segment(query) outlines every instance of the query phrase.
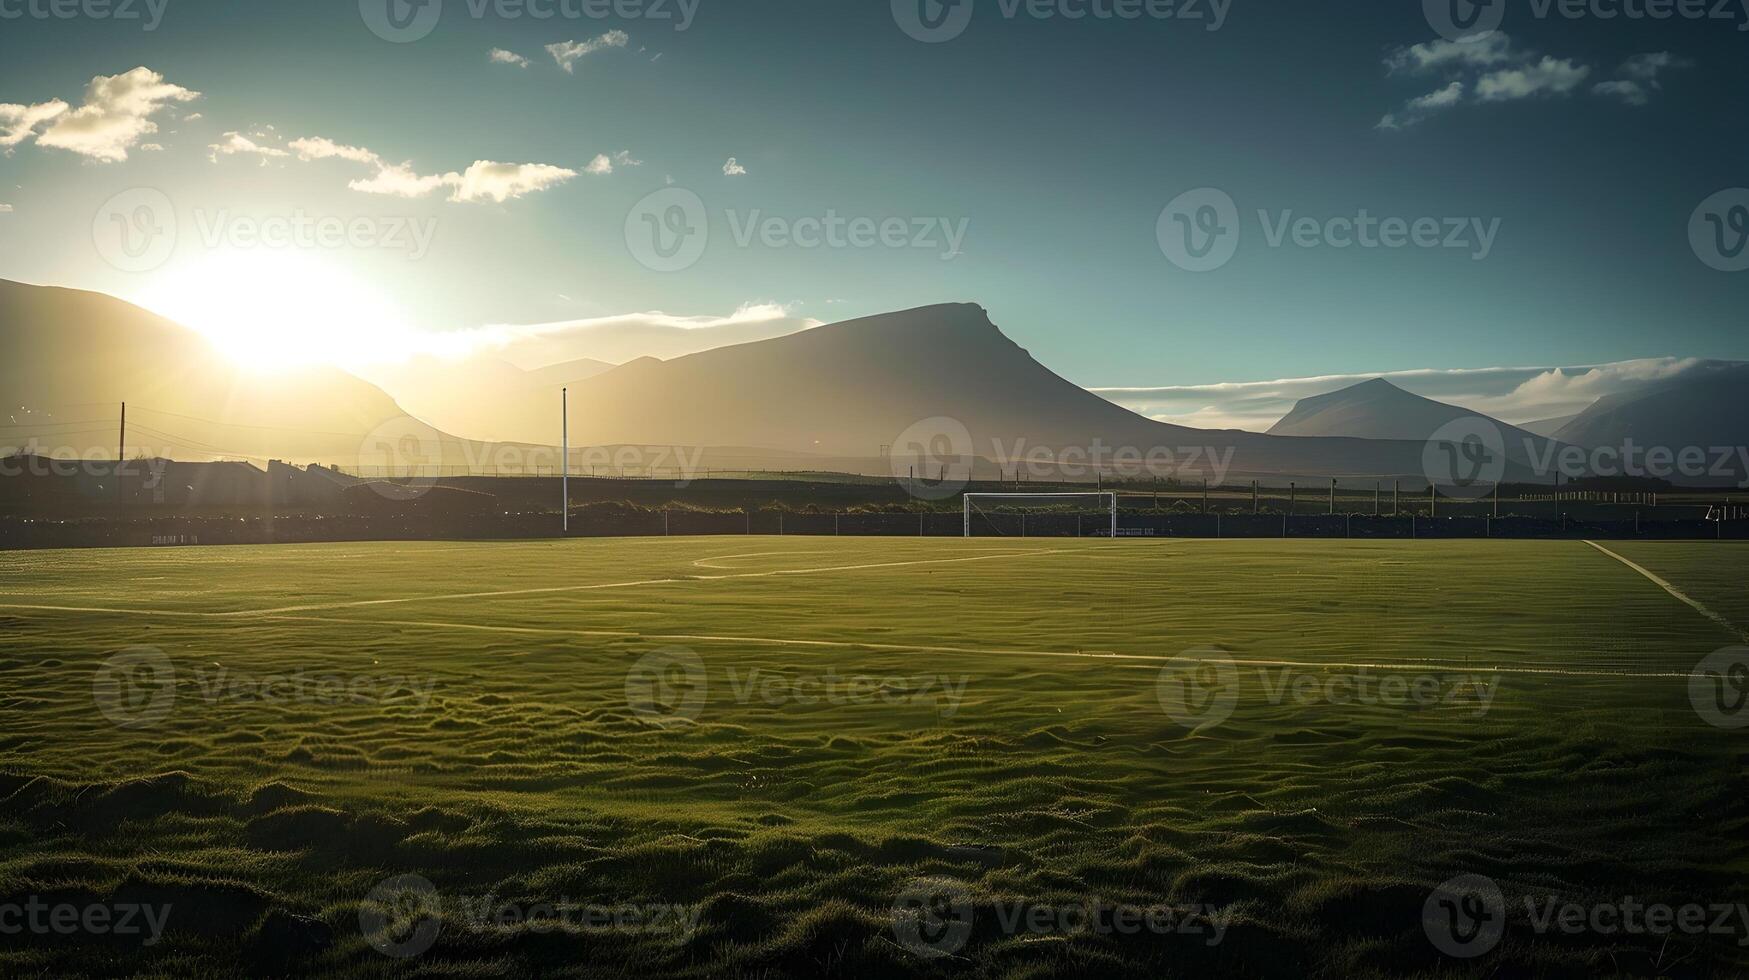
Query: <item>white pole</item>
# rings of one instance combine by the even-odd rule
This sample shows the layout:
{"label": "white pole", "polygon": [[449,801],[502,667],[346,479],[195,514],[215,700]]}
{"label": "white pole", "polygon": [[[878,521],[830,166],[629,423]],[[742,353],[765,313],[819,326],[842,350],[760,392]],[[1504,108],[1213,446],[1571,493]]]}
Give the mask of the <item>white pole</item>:
{"label": "white pole", "polygon": [[561,388],[562,440],[562,530],[568,533],[568,388]]}
{"label": "white pole", "polygon": [[1115,541],[1118,522],[1117,503],[1117,494],[1113,492],[1110,496],[1110,539]]}
{"label": "white pole", "polygon": [[963,536],[967,538],[971,537],[971,498],[969,494],[964,496],[963,501],[963,521],[964,531]]}

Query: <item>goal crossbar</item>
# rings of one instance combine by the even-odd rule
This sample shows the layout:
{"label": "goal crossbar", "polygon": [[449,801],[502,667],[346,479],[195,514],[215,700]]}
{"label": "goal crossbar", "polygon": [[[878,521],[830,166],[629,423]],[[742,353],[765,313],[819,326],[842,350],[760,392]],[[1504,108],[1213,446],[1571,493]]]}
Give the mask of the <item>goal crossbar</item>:
{"label": "goal crossbar", "polygon": [[1061,502],[1066,500],[1094,498],[1101,501],[1109,516],[1109,536],[1116,540],[1118,527],[1118,496],[1115,492],[1104,491],[1098,492],[1013,493],[997,492],[969,492],[963,494],[963,537],[972,537],[972,516],[977,500],[1001,501],[1015,503],[1034,501]]}

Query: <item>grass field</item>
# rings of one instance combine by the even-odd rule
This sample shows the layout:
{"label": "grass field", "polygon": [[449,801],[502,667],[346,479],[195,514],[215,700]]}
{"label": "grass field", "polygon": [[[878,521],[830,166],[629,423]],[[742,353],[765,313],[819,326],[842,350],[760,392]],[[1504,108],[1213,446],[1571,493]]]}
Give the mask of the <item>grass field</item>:
{"label": "grass field", "polygon": [[[198,975],[311,971],[364,976],[1010,976],[1721,975],[1749,970],[1749,780],[1728,670],[1712,715],[1691,700],[1690,674],[1710,653],[1749,641],[1749,545],[1484,541],[1424,542],[986,540],[720,537],[480,543],[361,544],[0,554],[0,933],[9,906],[158,909],[157,940],[110,926],[0,934],[0,975]],[[1622,901],[1705,909],[1704,922],[1609,930]],[[1500,890],[1493,907],[1439,888],[1458,875],[1482,876]]]}

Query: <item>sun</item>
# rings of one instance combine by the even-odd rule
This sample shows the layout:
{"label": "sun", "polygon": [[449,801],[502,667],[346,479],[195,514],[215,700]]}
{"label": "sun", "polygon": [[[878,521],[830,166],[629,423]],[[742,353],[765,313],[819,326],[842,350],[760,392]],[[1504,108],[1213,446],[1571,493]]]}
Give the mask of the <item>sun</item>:
{"label": "sun", "polygon": [[349,273],[339,262],[299,251],[262,249],[220,251],[195,262],[167,269],[135,297],[138,304],[199,332],[238,366],[254,372],[276,372],[320,365],[345,366],[397,358],[404,352],[408,329],[401,312],[382,289]]}

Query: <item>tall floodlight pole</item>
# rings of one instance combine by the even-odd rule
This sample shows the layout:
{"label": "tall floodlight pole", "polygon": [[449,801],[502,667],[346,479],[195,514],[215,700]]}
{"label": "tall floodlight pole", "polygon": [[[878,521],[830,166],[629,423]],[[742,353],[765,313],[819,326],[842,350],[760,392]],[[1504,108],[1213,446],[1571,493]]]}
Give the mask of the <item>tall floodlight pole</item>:
{"label": "tall floodlight pole", "polygon": [[568,532],[568,392],[568,388],[561,387],[562,441],[562,531]]}

